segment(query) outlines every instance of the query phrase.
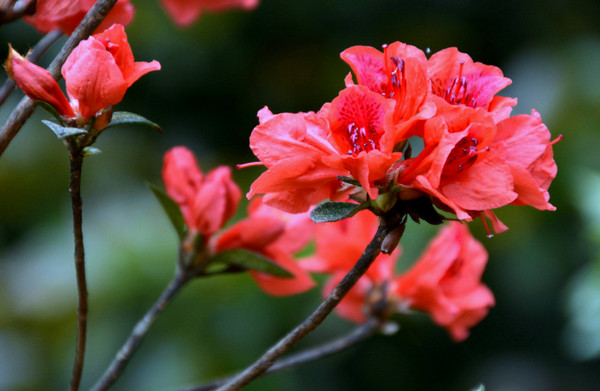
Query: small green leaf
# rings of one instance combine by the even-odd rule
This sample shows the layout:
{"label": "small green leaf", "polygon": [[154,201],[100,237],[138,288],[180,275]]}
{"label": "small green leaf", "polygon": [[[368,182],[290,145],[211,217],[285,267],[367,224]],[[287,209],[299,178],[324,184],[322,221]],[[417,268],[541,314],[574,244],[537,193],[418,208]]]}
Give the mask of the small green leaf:
{"label": "small green leaf", "polygon": [[360,182],[351,177],[343,176],[337,176],[337,179],[342,182],[356,186],[361,186]]}
{"label": "small green leaf", "polygon": [[257,253],[241,249],[236,249],[223,252],[210,259],[210,263],[221,263],[233,265],[273,275],[273,276],[290,278],[294,275],[267,258]]}
{"label": "small green leaf", "polygon": [[160,203],[168,217],[171,223],[175,229],[180,239],[183,240],[185,235],[185,228],[183,216],[179,207],[164,191],[157,186],[151,183],[147,183],[148,186]]}
{"label": "small green leaf", "polygon": [[56,109],[51,105],[45,101],[37,100],[36,99],[35,103],[51,114],[62,124],[63,123],[63,119]]}
{"label": "small green leaf", "polygon": [[89,147],[89,146],[83,148],[83,152],[84,156],[92,156],[100,154],[102,152],[99,148],[93,147]]}
{"label": "small green leaf", "polygon": [[485,391],[485,388],[483,384],[480,385],[472,390],[473,391]]}
{"label": "small green leaf", "polygon": [[52,130],[59,139],[62,139],[70,136],[89,133],[85,129],[70,127],[66,127],[58,124],[51,121],[45,120],[41,121]]}
{"label": "small green leaf", "polygon": [[334,202],[326,201],[316,206],[310,213],[310,217],[315,223],[328,222],[332,222],[342,220],[346,218],[351,217],[361,210],[368,208],[369,203],[358,204],[345,202]]}
{"label": "small green leaf", "polygon": [[162,133],[161,127],[157,124],[151,121],[140,115],[128,112],[114,112],[111,120],[104,129],[124,124],[136,124],[148,126]]}

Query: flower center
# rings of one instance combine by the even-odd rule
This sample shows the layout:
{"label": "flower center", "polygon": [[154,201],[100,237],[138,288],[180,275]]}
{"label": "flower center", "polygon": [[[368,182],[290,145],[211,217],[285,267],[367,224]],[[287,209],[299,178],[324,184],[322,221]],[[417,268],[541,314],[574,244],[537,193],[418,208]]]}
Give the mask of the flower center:
{"label": "flower center", "polygon": [[379,149],[379,143],[380,135],[369,127],[360,127],[354,123],[350,123],[347,127],[346,134],[350,147],[347,154],[355,156],[362,151],[368,152],[375,149]]}
{"label": "flower center", "polygon": [[469,138],[465,137],[459,141],[450,153],[444,167],[444,174],[450,175],[459,173],[473,165],[480,153],[488,151],[489,146],[482,150],[477,149],[478,142],[477,138]]}
{"label": "flower center", "polygon": [[443,97],[448,103],[456,105],[460,104],[475,108],[477,104],[476,98],[472,96],[468,89],[469,87],[469,83],[466,78],[463,74],[464,61],[460,61],[459,70],[459,74],[451,83],[443,93]]}

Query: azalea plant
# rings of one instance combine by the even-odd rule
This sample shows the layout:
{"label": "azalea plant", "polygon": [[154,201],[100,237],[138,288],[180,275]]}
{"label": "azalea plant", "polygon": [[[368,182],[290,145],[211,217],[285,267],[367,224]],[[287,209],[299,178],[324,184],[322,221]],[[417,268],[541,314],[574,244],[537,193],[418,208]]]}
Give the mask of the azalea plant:
{"label": "azalea plant", "polygon": [[[539,113],[510,116],[517,99],[496,95],[511,82],[499,68],[473,61],[469,55],[451,47],[428,56],[421,49],[401,42],[389,42],[380,48],[353,46],[339,54],[351,72],[340,79],[341,91],[315,111],[274,114],[267,106],[258,111],[258,124],[249,134],[249,145],[258,161],[238,164],[239,169],[263,165],[265,169],[246,192],[250,201],[245,216],[232,223],[243,195],[228,166],[201,170],[192,150],[182,145],[170,149],[163,155],[162,186],[150,185],[179,238],[173,279],[133,330],[92,389],[105,391],[117,381],[155,320],[189,282],[211,276],[247,272],[262,291],[271,296],[292,296],[315,288],[321,278],[323,300],[310,315],[258,359],[236,375],[192,389],[235,390],[268,373],[340,351],[376,333],[392,334],[398,331],[397,317],[425,312],[457,342],[463,341],[495,304],[494,295],[481,279],[489,257],[483,245],[470,234],[470,221],[481,220],[489,236],[507,229],[493,211],[505,205],[530,206],[540,210],[554,210],[548,190],[557,172],[552,146],[563,137],[552,138]],[[83,161],[100,150],[93,145],[104,130],[124,124],[141,124],[163,131],[151,118],[115,109],[138,78],[162,68],[157,60],[136,62],[124,28],[135,15],[130,1],[39,0],[34,10],[29,7],[20,10],[26,21],[43,33],[58,29],[71,36],[49,71],[11,47],[5,65],[8,75],[27,96],[0,130],[1,154],[37,104],[54,116],[54,121],[42,120],[67,147],[71,165],[70,181],[78,294],[77,342],[70,390],[79,390],[86,354],[88,297],[82,222],[81,178]],[[313,330],[332,312],[358,325],[353,333],[317,348],[282,358],[283,354]],[[257,1],[160,1],[177,26],[189,26],[205,11],[257,7]],[[401,241],[410,221],[441,227],[409,269],[399,272],[396,264],[402,253]],[[56,80],[58,67],[66,85],[66,97]]]}

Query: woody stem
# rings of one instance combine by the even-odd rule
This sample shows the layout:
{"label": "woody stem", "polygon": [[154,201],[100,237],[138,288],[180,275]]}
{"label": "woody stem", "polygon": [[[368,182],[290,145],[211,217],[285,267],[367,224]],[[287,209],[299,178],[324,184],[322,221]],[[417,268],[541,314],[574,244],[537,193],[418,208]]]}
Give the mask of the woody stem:
{"label": "woody stem", "polygon": [[312,314],[274,345],[262,356],[256,361],[235,377],[217,390],[220,391],[227,391],[238,390],[262,375],[274,364],[276,360],[303,338],[320,325],[349,291],[366,272],[381,250],[381,245],[385,237],[393,226],[389,227],[383,219],[375,235],[354,267],[333,290],[329,295],[317,308]]}
{"label": "woody stem", "polygon": [[157,300],[133,329],[129,337],[117,354],[105,372],[92,389],[92,391],[100,391],[108,389],[118,378],[126,366],[130,359],[141,343],[144,337],[156,319],[172,300],[176,295],[196,274],[178,269],[174,277],[161,294]]}
{"label": "woody stem", "polygon": [[85,260],[82,225],[82,202],[80,190],[81,188],[81,179],[83,156],[81,149],[72,142],[70,150],[70,160],[71,170],[69,190],[71,194],[71,200],[73,215],[74,239],[74,258],[76,273],[78,297],[77,318],[77,333],[76,350],[70,389],[72,391],[78,391],[83,368],[85,352],[87,329],[87,319],[88,307],[87,294],[88,296],[85,269]]}
{"label": "woody stem", "polygon": [[[86,15],[79,25],[71,35],[48,68],[48,70],[57,81],[60,77],[60,72],[61,68],[68,56],[81,40],[85,39],[95,30],[118,0],[98,0]],[[11,141],[34,111],[36,105],[30,98],[24,97],[11,113],[6,121],[0,130],[0,157]]]}

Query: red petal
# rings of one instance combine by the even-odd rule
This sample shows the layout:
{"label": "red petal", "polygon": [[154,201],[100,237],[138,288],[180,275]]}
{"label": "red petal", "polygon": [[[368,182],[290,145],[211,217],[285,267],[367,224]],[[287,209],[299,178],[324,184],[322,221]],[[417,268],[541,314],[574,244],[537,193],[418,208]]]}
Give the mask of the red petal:
{"label": "red petal", "polygon": [[46,102],[56,109],[58,113],[62,116],[71,118],[75,116],[70,104],[57,83],[47,70],[30,62],[23,57],[11,47],[9,47],[9,55],[6,61],[5,66],[9,75],[27,96],[34,100],[40,100]]}

